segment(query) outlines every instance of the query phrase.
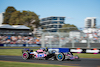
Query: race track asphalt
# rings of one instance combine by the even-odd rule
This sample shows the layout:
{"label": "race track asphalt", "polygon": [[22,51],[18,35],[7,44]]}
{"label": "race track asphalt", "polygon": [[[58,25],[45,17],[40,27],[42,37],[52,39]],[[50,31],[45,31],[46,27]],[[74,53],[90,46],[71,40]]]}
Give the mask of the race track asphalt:
{"label": "race track asphalt", "polygon": [[41,60],[33,59],[27,60],[23,60],[21,56],[0,56],[0,60],[7,61],[11,61],[24,62],[37,63],[46,64],[50,64],[63,65],[74,66],[87,67],[100,67],[100,59],[92,59],[84,58],[80,58],[80,60],[78,61],[71,61],[65,60],[60,62],[56,60],[52,61],[53,60]]}

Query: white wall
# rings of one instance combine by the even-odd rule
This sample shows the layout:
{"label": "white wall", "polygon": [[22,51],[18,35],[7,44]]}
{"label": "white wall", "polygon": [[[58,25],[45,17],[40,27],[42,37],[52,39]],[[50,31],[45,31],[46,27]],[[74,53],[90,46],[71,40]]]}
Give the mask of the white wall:
{"label": "white wall", "polygon": [[0,26],[3,22],[3,13],[0,13]]}

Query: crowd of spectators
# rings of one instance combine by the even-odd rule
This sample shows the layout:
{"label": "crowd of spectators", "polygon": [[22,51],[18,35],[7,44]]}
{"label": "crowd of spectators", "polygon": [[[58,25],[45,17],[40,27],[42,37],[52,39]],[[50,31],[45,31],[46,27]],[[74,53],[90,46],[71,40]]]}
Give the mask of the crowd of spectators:
{"label": "crowd of spectators", "polygon": [[[73,43],[74,42],[77,43],[88,43],[86,42],[93,43],[100,43],[100,29],[98,29],[89,33],[84,33],[84,35],[80,36],[80,38],[75,37],[72,39],[70,38],[67,38],[69,42],[72,42],[73,39]],[[74,33],[73,34],[74,36]]]}
{"label": "crowd of spectators", "polygon": [[[76,37],[73,37],[71,38],[69,36],[66,37],[66,36],[65,37],[61,37],[59,41],[59,36],[55,38],[55,37],[51,39],[51,42],[49,41],[50,39],[47,40],[45,40],[45,42],[47,45],[48,43],[57,44],[61,43],[61,44],[66,44],[66,43],[100,43],[100,29],[98,29],[90,33],[85,33],[79,37],[76,36]],[[73,33],[73,35],[75,34]],[[60,41],[60,42],[59,42]]]}
{"label": "crowd of spectators", "polygon": [[40,39],[41,38],[38,38],[30,36],[0,36],[0,44],[41,44]]}
{"label": "crowd of spectators", "polygon": [[[89,43],[100,43],[100,29],[97,30],[93,32],[90,33],[86,33],[83,36],[80,36],[80,38],[74,37],[73,38],[70,38],[70,37],[63,37],[59,40],[59,37],[51,38],[51,39],[49,38],[48,39],[45,39],[45,44],[47,44],[50,43],[50,40],[52,44],[59,44],[61,42],[62,44],[65,44],[65,43],[72,43],[73,42],[73,43],[88,43],[89,42]],[[2,36],[0,35],[0,44],[41,44],[41,38],[37,38],[32,36],[7,36],[7,35],[6,36]],[[61,41],[59,42],[59,41]],[[74,34],[73,34],[74,35]]]}

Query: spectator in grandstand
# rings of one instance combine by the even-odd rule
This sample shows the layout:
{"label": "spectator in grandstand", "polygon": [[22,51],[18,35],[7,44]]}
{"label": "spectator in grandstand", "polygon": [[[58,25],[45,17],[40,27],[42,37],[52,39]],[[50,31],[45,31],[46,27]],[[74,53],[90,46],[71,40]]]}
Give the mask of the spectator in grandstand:
{"label": "spectator in grandstand", "polygon": [[35,38],[28,36],[0,36],[0,44],[40,44],[41,43],[39,38]]}

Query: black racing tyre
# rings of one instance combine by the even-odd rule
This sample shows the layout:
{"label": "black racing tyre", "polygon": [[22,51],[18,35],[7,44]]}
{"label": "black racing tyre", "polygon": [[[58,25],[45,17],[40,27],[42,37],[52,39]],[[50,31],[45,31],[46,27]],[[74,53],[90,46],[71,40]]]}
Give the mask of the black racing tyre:
{"label": "black racing tyre", "polygon": [[30,59],[30,56],[28,52],[23,52],[22,57],[24,60]]}
{"label": "black racing tyre", "polygon": [[63,61],[65,59],[65,55],[62,53],[60,53],[56,55],[56,59],[59,61]]}
{"label": "black racing tyre", "polygon": [[46,60],[48,60],[50,58],[46,56],[45,59]]}

